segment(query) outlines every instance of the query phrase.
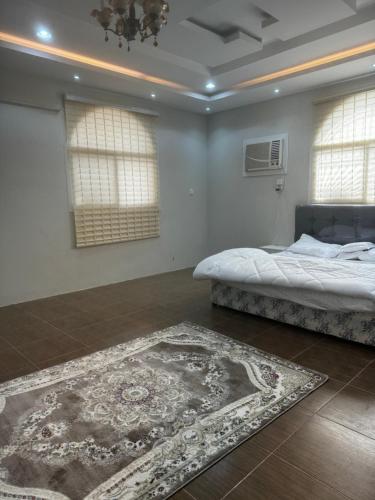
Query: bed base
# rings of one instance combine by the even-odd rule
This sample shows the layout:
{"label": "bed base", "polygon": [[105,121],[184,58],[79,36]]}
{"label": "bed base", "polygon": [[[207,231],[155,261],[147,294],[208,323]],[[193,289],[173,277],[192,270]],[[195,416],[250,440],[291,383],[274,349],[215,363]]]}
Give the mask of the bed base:
{"label": "bed base", "polygon": [[359,312],[340,312],[319,310],[300,305],[290,301],[262,296],[241,290],[219,281],[212,281],[211,298],[213,304],[244,312],[315,331],[368,345],[375,346],[375,314]]}

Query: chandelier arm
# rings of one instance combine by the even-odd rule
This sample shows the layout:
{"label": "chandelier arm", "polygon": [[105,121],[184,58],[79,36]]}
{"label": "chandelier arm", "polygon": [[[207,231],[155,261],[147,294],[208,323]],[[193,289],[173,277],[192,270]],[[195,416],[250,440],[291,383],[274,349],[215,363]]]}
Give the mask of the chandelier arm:
{"label": "chandelier arm", "polygon": [[116,35],[117,36],[124,36],[122,35],[121,35],[112,28],[106,28],[105,31],[109,31]]}
{"label": "chandelier arm", "polygon": [[140,32],[141,36],[143,39],[147,39],[153,36],[156,36],[152,34],[153,33],[147,34],[143,34],[145,33]]}
{"label": "chandelier arm", "polygon": [[150,21],[147,25],[144,25],[143,29],[146,30],[147,30],[147,28],[155,21],[154,20]]}

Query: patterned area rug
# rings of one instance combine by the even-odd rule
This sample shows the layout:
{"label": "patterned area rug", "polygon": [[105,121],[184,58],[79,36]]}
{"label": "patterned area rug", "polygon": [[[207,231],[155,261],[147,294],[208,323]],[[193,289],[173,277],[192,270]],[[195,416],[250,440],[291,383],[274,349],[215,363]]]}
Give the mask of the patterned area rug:
{"label": "patterned area rug", "polygon": [[127,500],[166,499],[193,478],[291,407],[327,380],[325,376],[198,326],[184,323],[121,345],[0,385],[0,498],[62,500],[110,500],[118,499]]}

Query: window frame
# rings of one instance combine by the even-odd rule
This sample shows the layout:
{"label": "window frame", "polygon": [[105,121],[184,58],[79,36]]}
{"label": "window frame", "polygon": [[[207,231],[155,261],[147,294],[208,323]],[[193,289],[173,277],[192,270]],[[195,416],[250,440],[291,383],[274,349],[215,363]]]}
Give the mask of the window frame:
{"label": "window frame", "polygon": [[[369,156],[368,152],[371,147],[375,147],[375,137],[370,139],[366,139],[343,143],[335,143],[319,146],[315,146],[317,130],[317,123],[316,114],[318,113],[317,106],[321,104],[326,104],[331,103],[332,107],[329,114],[333,113],[336,107],[340,106],[346,99],[370,92],[375,92],[375,87],[371,87],[326,99],[322,99],[314,101],[314,113],[312,137],[310,152],[309,170],[308,191],[308,195],[309,203],[319,205],[375,205],[375,194],[373,201],[366,201],[366,183],[363,184],[362,197],[360,201],[351,200],[342,198],[337,198],[321,201],[315,196],[316,192],[315,178],[316,172],[315,156],[317,151],[321,151],[325,148],[334,150],[335,149],[344,148],[346,144],[354,149],[356,144],[365,146],[363,148],[365,156],[364,165],[364,174],[368,177],[369,167]],[[320,123],[321,127],[324,122]]]}
{"label": "window frame", "polygon": [[[67,96],[65,96],[64,106],[66,139],[65,141],[66,171],[68,188],[69,208],[74,226],[75,246],[79,248],[103,245],[124,242],[138,241],[145,239],[160,237],[160,214],[161,210],[160,187],[160,168],[158,142],[158,129],[154,123],[147,125],[146,129],[151,131],[154,141],[154,153],[151,155],[140,153],[127,152],[130,160],[136,157],[150,159],[153,163],[152,170],[154,189],[152,190],[154,201],[142,204],[126,206],[121,207],[119,200],[120,190],[118,190],[120,173],[118,162],[127,155],[126,151],[120,151],[92,148],[82,148],[79,146],[71,146],[70,142],[71,132],[68,120],[67,103],[103,108],[115,109],[133,114],[149,115],[151,117],[159,117],[158,113],[140,108],[129,108],[129,107]],[[112,157],[116,165],[115,173],[116,185],[116,196],[118,203],[99,204],[97,205],[85,203],[79,205],[76,201],[76,190],[74,184],[74,177],[72,157],[74,150],[77,154],[81,151],[82,155],[99,155]],[[85,209],[88,213],[102,210],[103,212],[112,210],[117,213],[127,213],[130,220],[140,216],[141,218],[146,217],[148,213],[154,211],[154,215],[157,221],[155,234],[142,236],[118,238],[114,238],[113,240],[97,241],[85,244],[79,241],[77,223],[77,213],[79,217]]]}

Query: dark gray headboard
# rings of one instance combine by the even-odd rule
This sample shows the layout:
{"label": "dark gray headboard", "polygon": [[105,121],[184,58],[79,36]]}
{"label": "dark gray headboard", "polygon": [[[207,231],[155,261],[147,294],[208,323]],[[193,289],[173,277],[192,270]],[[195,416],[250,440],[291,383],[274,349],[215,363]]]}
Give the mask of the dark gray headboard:
{"label": "dark gray headboard", "polygon": [[321,241],[331,243],[344,244],[359,241],[368,241],[375,242],[375,205],[304,205],[296,207],[295,234],[295,240],[299,239],[302,233],[308,234]]}

